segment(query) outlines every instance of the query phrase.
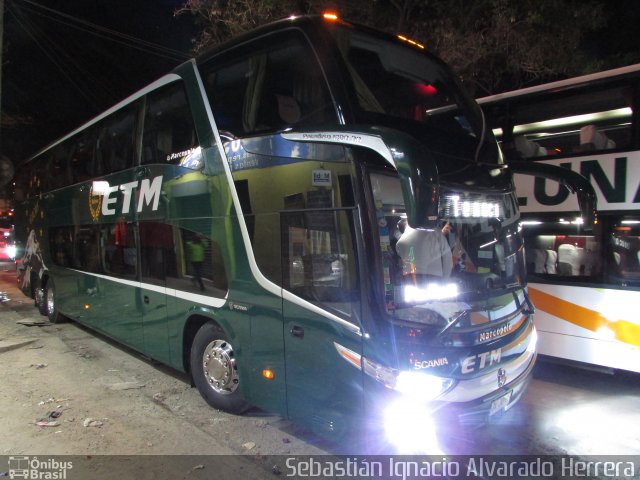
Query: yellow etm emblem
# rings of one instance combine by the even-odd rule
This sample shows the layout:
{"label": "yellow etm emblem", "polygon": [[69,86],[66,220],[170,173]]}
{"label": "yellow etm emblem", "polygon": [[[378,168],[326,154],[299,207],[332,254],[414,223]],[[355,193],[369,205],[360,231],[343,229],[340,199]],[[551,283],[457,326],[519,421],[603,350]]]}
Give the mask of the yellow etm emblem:
{"label": "yellow etm emblem", "polygon": [[102,196],[98,194],[98,195],[94,194],[92,186],[89,192],[89,210],[91,217],[93,221],[97,221],[99,219],[101,210],[102,200]]}

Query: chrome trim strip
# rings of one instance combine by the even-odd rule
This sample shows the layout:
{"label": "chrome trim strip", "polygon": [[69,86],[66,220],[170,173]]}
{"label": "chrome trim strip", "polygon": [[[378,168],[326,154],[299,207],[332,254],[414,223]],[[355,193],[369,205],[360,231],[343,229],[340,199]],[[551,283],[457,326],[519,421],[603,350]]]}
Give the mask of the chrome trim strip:
{"label": "chrome trim strip", "polygon": [[317,132],[304,132],[300,133],[292,132],[286,132],[281,134],[282,138],[292,141],[345,144],[364,147],[373,150],[387,160],[388,163],[395,167],[392,152],[384,142],[381,137],[373,135],[356,132],[323,131]]}
{"label": "chrome trim strip", "polygon": [[220,308],[224,306],[227,300],[226,295],[224,299],[215,297],[208,296],[180,290],[173,289],[151,284],[99,274],[72,269],[69,269],[75,272],[91,276],[116,283],[132,287],[140,288],[144,290],[152,291],[158,293],[165,294],[170,297],[174,297],[179,299],[186,300],[216,308]]}
{"label": "chrome trim strip", "polygon": [[[499,389],[498,384],[498,370],[494,370],[482,376],[467,380],[459,380],[453,389],[436,399],[449,402],[464,402],[473,401],[495,392]],[[536,356],[536,352],[527,350],[521,354],[521,356],[508,363],[498,365],[506,372],[507,378],[507,385],[518,379],[530,367]]]}

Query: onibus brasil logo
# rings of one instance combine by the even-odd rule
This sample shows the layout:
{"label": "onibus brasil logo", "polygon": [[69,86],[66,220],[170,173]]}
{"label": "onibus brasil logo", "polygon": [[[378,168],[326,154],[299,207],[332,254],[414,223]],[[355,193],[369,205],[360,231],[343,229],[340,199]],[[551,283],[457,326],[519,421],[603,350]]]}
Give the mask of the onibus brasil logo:
{"label": "onibus brasil logo", "polygon": [[38,457],[20,456],[9,456],[8,463],[10,479],[22,479],[53,480],[63,480],[67,479],[67,471],[72,469],[72,462],[68,461],[61,461],[54,459],[39,460]]}

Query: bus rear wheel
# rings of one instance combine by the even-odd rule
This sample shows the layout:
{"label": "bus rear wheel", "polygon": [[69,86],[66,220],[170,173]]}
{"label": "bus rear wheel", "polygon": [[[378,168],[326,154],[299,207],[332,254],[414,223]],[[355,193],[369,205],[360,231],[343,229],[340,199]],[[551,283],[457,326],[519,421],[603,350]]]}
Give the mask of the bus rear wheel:
{"label": "bus rear wheel", "polygon": [[35,305],[38,309],[39,313],[44,316],[48,315],[47,314],[47,303],[45,299],[45,288],[39,287],[35,289],[34,297],[34,301]]}
{"label": "bus rear wheel", "polygon": [[238,373],[236,356],[232,346],[224,332],[217,326],[211,323],[207,323],[202,326],[195,335],[192,345],[190,356],[190,363],[192,378],[202,397],[213,407],[232,413],[241,413],[249,408],[249,404],[244,399],[239,391],[240,380]]}
{"label": "bus rear wheel", "polygon": [[52,280],[50,279],[44,288],[44,303],[47,316],[50,322],[55,324],[64,321],[64,316],[58,311],[57,304],[57,299],[54,284]]}

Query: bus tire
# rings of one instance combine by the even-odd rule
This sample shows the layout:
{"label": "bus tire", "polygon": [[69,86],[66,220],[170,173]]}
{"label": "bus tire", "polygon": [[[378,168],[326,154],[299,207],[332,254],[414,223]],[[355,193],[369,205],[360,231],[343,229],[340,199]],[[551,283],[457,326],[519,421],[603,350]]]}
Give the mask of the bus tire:
{"label": "bus tire", "polygon": [[232,346],[223,330],[213,323],[205,323],[197,332],[193,341],[190,354],[190,365],[193,381],[203,398],[213,407],[232,413],[241,413],[249,408],[249,404],[243,398],[239,388],[240,380],[238,374],[236,356]]}
{"label": "bus tire", "polygon": [[50,278],[44,288],[44,302],[46,310],[46,315],[51,323],[55,324],[64,321],[64,316],[58,311],[57,304],[57,298],[53,281]]}

